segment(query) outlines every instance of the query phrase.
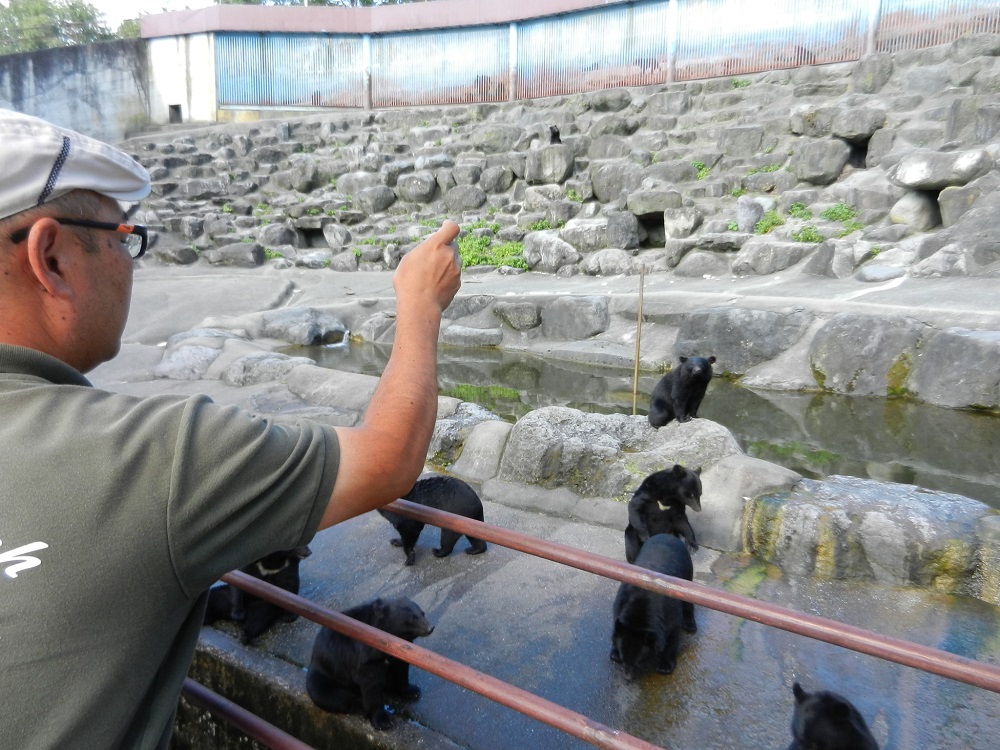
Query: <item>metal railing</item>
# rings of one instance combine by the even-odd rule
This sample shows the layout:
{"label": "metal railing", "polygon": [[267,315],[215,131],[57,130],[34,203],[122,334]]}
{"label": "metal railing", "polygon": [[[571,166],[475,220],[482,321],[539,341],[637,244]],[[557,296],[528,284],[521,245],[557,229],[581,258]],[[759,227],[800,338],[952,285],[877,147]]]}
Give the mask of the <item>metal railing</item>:
{"label": "metal railing", "polygon": [[[995,692],[1000,694],[1000,667],[846,624],[720,590],[698,583],[668,576],[610,558],[399,499],[385,507],[401,515],[545,559],[702,606]],[[466,666],[235,570],[223,577],[223,581],[373,647],[599,747],[619,750],[652,750],[656,746],[621,731],[615,730],[528,692]],[[297,748],[301,745],[273,744],[274,749]],[[228,720],[225,706],[215,711]]]}

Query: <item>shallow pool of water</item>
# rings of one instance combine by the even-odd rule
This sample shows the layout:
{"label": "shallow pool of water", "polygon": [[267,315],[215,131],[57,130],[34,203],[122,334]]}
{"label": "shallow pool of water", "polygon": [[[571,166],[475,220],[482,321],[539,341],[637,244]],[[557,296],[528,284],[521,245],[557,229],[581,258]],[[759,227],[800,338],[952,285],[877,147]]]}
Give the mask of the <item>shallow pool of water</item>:
{"label": "shallow pool of water", "polygon": [[[754,391],[718,378],[712,381],[698,415],[727,426],[747,453],[817,479],[838,474],[896,482],[965,495],[1000,509],[1000,417],[902,400],[777,391]],[[439,381],[441,393],[478,403],[511,422],[531,410],[559,404],[590,412],[633,414],[633,372],[541,358],[528,353],[442,346],[439,350]],[[347,346],[298,348],[291,353],[312,357],[320,366],[380,376],[391,348],[369,343],[352,343]],[[640,372],[634,413],[646,414],[650,393],[661,375]]]}

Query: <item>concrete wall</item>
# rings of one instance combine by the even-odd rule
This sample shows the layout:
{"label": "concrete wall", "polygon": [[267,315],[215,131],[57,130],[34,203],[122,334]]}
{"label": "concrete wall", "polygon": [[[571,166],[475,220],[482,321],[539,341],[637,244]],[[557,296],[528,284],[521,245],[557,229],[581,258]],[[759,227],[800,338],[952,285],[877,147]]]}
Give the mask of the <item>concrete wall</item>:
{"label": "concrete wall", "polygon": [[182,122],[214,122],[216,118],[216,78],[213,33],[201,33],[182,36],[151,39],[147,41],[150,76],[149,122],[162,124],[171,122],[171,107],[180,107],[179,115]]}
{"label": "concrete wall", "polygon": [[4,56],[0,56],[0,107],[41,117],[61,126],[75,129],[106,141],[119,142],[128,134],[149,123],[149,103],[148,62],[145,39],[128,39]]}

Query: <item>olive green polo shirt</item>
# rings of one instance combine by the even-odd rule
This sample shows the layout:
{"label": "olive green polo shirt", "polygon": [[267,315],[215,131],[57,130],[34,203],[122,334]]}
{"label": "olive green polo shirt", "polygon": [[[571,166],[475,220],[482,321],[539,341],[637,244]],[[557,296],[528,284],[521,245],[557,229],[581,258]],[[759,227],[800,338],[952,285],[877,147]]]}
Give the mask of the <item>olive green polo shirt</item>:
{"label": "olive green polo shirt", "polygon": [[94,389],[80,373],[51,357],[29,349],[0,344],[0,697],[0,747],[21,750],[135,748],[166,748],[181,686],[189,667],[203,616],[206,589],[222,575],[274,551],[305,544],[313,537],[334,486],[340,457],[334,429],[306,421],[287,426],[199,396],[138,398]]}

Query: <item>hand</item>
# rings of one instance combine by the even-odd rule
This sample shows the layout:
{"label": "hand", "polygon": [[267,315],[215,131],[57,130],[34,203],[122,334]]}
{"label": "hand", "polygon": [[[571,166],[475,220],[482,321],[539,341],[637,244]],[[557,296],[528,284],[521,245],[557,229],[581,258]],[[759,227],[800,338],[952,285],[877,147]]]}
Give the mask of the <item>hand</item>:
{"label": "hand", "polygon": [[426,302],[435,305],[439,314],[448,306],[461,286],[461,259],[454,241],[460,230],[455,222],[446,220],[438,230],[424,239],[418,246],[404,256],[395,272],[393,283],[399,306],[415,301]]}

